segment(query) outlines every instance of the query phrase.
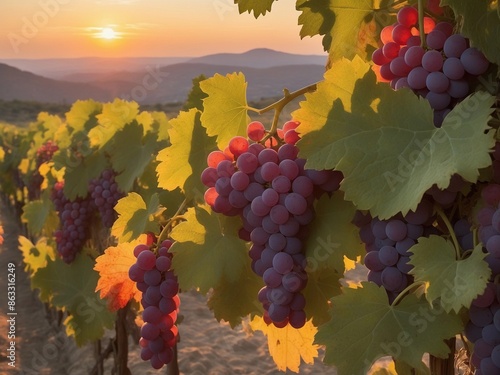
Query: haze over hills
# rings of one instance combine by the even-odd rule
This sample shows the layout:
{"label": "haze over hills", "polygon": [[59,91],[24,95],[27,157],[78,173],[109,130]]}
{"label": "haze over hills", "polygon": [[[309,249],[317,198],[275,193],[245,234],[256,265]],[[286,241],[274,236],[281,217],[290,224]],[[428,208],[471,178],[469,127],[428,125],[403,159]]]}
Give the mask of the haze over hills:
{"label": "haze over hills", "polygon": [[74,74],[66,80],[57,80],[39,76],[4,64],[0,64],[0,99],[7,100],[15,99],[59,103],[71,103],[78,99],[86,99],[91,98],[101,101],[110,101],[117,97],[130,100],[134,100],[142,104],[151,104],[173,102],[184,102],[192,85],[192,79],[202,74],[208,77],[212,76],[216,73],[225,74],[243,71],[248,82],[247,96],[248,100],[255,100],[282,95],[283,88],[295,90],[321,79],[325,68],[321,65],[292,65],[263,68],[253,68],[242,66],[218,65],[185,62],[173,65],[149,67],[145,70],[133,72],[99,73],[86,73]]}
{"label": "haze over hills", "polygon": [[49,78],[64,79],[75,74],[95,74],[99,73],[106,74],[121,72],[129,72],[145,70],[147,67],[166,66],[187,62],[215,65],[248,67],[253,68],[267,68],[279,66],[298,65],[325,65],[326,56],[316,55],[303,55],[286,53],[264,48],[250,50],[241,54],[233,53],[221,53],[198,57],[142,57],[120,58],[104,58],[94,57],[63,59],[0,59],[0,63],[2,63]]}
{"label": "haze over hills", "polygon": [[114,58],[49,59],[39,60],[5,60],[6,64],[0,63],[0,100],[27,100],[57,103],[71,103],[78,99],[86,99],[91,98],[102,101],[109,101],[117,97],[135,100],[144,104],[151,104],[184,101],[191,87],[193,78],[202,74],[209,77],[216,73],[225,74],[243,71],[249,83],[248,90],[248,100],[254,100],[281,95],[283,88],[294,90],[321,79],[324,71],[325,57],[316,55],[297,55],[266,49],[256,49],[240,54],[230,54],[222,53],[195,58],[177,57],[164,58],[156,57]]}

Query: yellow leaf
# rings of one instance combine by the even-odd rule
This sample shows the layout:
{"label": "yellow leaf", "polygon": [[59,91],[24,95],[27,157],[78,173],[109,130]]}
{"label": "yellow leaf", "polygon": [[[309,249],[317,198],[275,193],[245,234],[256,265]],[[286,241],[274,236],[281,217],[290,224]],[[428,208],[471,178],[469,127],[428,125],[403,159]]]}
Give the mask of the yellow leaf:
{"label": "yellow leaf", "polygon": [[308,364],[313,364],[315,359],[318,355],[318,345],[313,344],[314,339],[317,329],[312,323],[312,321],[307,321],[303,328],[296,329],[288,325],[283,328],[277,328],[272,324],[268,325],[264,322],[263,318],[256,315],[250,323],[250,327],[254,330],[260,330],[267,336],[269,351],[280,372],[288,369],[294,372],[298,373],[301,359]]}
{"label": "yellow leaf", "polygon": [[19,164],[18,168],[21,173],[23,174],[27,174],[28,170],[29,170],[30,160],[26,158],[23,158]]}
{"label": "yellow leaf", "polygon": [[397,375],[397,371],[396,371],[394,362],[391,360],[388,365],[386,361],[377,361],[372,367],[368,373],[368,375]]}

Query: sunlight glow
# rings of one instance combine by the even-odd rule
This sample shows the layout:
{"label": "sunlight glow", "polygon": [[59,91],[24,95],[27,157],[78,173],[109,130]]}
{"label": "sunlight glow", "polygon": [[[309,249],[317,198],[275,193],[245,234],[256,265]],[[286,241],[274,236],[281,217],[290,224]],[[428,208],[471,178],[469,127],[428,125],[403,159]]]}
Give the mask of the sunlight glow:
{"label": "sunlight glow", "polygon": [[99,38],[104,39],[110,40],[113,39],[117,39],[118,37],[117,33],[111,28],[109,27],[104,27],[99,34]]}

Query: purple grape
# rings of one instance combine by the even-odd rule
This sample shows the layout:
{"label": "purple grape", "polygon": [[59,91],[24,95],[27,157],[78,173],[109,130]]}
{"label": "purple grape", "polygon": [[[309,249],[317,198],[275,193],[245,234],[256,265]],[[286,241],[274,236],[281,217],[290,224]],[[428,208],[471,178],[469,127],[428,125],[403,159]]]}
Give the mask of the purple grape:
{"label": "purple grape", "polygon": [[426,43],[429,48],[436,50],[441,50],[443,47],[447,38],[446,34],[439,30],[432,30],[426,37]]}
{"label": "purple grape", "polygon": [[416,90],[418,90],[426,88],[426,80],[429,73],[428,71],[423,68],[423,67],[420,66],[413,69],[412,70],[408,75],[407,80],[409,85],[411,89]]}
{"label": "purple grape", "polygon": [[451,80],[457,80],[462,79],[465,73],[465,70],[459,58],[452,57],[445,60],[442,69],[444,74]]}
{"label": "purple grape", "polygon": [[417,46],[413,46],[408,49],[404,56],[405,63],[409,66],[413,68],[414,68],[421,65],[422,63],[422,59],[425,53],[425,50],[419,45]]}
{"label": "purple grape", "polygon": [[378,252],[378,256],[380,261],[383,265],[388,267],[396,265],[399,259],[399,255],[397,251],[394,247],[390,246],[383,246]]}
{"label": "purple grape", "polygon": [[439,52],[435,50],[429,50],[423,55],[422,60],[422,67],[429,72],[436,72],[440,71],[443,66],[443,58],[440,52]]}
{"label": "purple grape", "polygon": [[293,267],[293,257],[288,254],[283,252],[279,252],[281,253],[278,253],[274,256],[272,264],[273,264],[273,268],[278,272],[283,275],[291,271]]}
{"label": "purple grape", "polygon": [[[426,85],[429,90],[433,93],[442,93],[448,90],[450,85],[450,81],[443,72],[435,71],[429,74],[426,79]],[[426,98],[430,101],[428,97]],[[442,109],[444,108],[439,108]]]}
{"label": "purple grape", "polygon": [[461,54],[460,59],[463,65],[465,70],[470,74],[475,75],[480,75],[486,72],[489,66],[489,62],[486,58],[481,51],[473,47],[467,49]]}

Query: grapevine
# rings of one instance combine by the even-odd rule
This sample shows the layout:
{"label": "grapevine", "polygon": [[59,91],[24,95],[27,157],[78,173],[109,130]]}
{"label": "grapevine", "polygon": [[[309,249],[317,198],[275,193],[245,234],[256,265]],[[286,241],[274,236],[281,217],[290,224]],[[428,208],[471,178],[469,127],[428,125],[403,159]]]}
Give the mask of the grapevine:
{"label": "grapevine", "polygon": [[[215,319],[234,328],[242,324],[249,331],[262,331],[267,338],[269,351],[280,371],[299,372],[301,367],[313,365],[320,352],[323,364],[335,367],[338,375],[369,374],[383,357],[392,363],[386,373],[448,375],[459,373],[485,375],[500,374],[500,168],[498,40],[500,28],[498,1],[433,0],[370,2],[296,2],[301,37],[315,36],[328,53],[323,79],[300,89],[284,88],[282,97],[260,109],[247,101],[247,88],[253,86],[241,72],[195,78],[186,105],[173,119],[162,112],[145,111],[136,102],[117,99],[111,102],[76,101],[64,117],[42,114],[26,128],[0,124],[0,193],[4,204],[17,214],[25,230],[18,240],[32,289],[38,289],[41,300],[64,316],[63,325],[78,345],[94,344],[97,370],[109,353],[114,352],[113,373],[130,373],[127,362],[129,342],[134,342],[144,366],[178,372],[176,353],[188,350],[179,339],[184,326],[179,309],[183,291],[202,293]],[[238,11],[260,17],[271,11],[274,1],[234,1]],[[82,306],[92,306],[95,320],[82,317]],[[224,371],[234,373],[230,360],[223,359]],[[111,350],[100,350],[105,336]],[[0,225],[0,245],[4,234]]]}

